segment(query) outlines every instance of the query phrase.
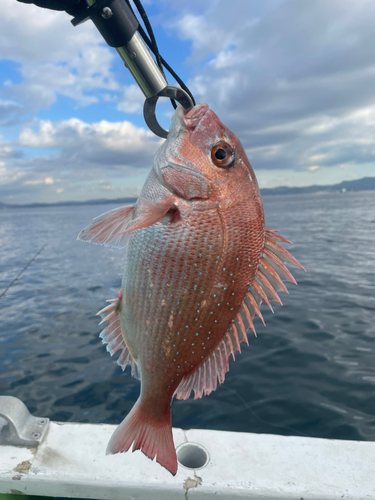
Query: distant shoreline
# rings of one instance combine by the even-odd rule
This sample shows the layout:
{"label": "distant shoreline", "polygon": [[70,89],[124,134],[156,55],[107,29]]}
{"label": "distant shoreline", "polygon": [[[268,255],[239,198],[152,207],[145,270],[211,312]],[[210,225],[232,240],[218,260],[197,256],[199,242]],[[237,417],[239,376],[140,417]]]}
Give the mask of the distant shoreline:
{"label": "distant shoreline", "polygon": [[[375,190],[375,177],[366,177],[366,178],[350,181],[344,181],[338,184],[321,186],[322,185],[315,185],[303,187],[292,187],[282,186],[275,188],[265,188],[261,189],[261,195],[264,196],[299,194],[330,193],[337,192],[345,193],[353,191],[371,191]],[[105,199],[98,199],[82,201],[69,201],[53,203],[41,203],[19,204],[7,204],[0,202],[0,209],[19,208],[55,207],[60,206],[94,205],[99,204],[127,204],[132,203],[136,200],[136,196],[129,198]]]}
{"label": "distant shoreline", "polygon": [[69,206],[91,205],[108,204],[126,204],[133,203],[137,200],[136,196],[131,198],[107,199],[98,199],[82,201],[65,201],[53,203],[41,203],[19,204],[10,204],[0,203],[0,209],[17,208],[31,208],[46,207]]}
{"label": "distant shoreline", "polygon": [[343,192],[341,193],[352,191],[370,191],[375,190],[375,177],[365,177],[365,178],[349,181],[344,181],[338,184],[328,185],[315,185],[303,187],[292,187],[282,186],[270,189],[267,188],[261,189],[261,194],[264,195],[305,194],[325,192],[325,193],[334,192]]}

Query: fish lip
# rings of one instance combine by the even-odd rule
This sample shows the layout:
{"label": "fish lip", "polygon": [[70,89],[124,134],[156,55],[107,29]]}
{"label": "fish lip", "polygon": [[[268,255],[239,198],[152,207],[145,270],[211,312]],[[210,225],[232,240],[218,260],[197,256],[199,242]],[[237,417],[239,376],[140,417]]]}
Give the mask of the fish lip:
{"label": "fish lip", "polygon": [[201,103],[196,105],[192,108],[190,110],[186,110],[181,106],[178,107],[177,114],[180,123],[184,128],[188,129],[192,129],[196,128],[200,121],[204,118],[206,114],[209,110],[209,106],[205,103]]}

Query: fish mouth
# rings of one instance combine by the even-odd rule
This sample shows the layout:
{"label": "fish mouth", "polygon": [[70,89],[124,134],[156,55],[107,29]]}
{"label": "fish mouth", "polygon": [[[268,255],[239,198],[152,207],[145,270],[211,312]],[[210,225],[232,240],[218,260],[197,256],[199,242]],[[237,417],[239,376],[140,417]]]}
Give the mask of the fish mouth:
{"label": "fish mouth", "polygon": [[191,129],[195,128],[204,117],[209,110],[209,106],[205,103],[201,103],[186,111],[181,105],[178,109],[177,115],[179,119],[180,123],[184,128]]}
{"label": "fish mouth", "polygon": [[[182,106],[178,106],[172,121],[172,125],[167,139],[155,155],[154,164],[154,171],[161,185],[178,196],[180,196],[175,188],[170,185],[171,175],[171,171],[174,171],[176,176],[182,179],[185,175],[184,183],[188,182],[189,176],[194,185],[200,184],[205,187],[202,191],[206,190],[210,181],[210,176],[202,171],[195,163],[184,156],[180,150],[182,142],[184,142],[189,134],[194,130],[209,110],[208,104],[202,103],[187,111]],[[188,199],[192,198],[207,199],[200,193],[185,198]],[[187,193],[186,188],[183,192]]]}

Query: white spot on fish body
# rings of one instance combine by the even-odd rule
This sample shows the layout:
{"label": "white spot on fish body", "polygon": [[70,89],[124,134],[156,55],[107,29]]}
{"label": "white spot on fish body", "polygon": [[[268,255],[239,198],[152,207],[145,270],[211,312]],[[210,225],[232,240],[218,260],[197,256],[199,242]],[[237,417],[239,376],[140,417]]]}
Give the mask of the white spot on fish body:
{"label": "white spot on fish body", "polygon": [[171,314],[169,318],[168,325],[171,330],[173,327],[173,314]]}

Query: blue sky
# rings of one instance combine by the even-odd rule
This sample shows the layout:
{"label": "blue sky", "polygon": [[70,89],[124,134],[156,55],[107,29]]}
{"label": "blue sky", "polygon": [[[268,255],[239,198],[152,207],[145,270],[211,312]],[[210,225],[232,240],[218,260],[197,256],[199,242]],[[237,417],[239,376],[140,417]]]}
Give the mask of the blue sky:
{"label": "blue sky", "polygon": [[[326,184],[375,175],[375,3],[371,0],[315,0],[311,2],[300,0],[189,0],[146,0],[144,4],[152,22],[162,54],[193,91],[197,102],[206,101],[225,124],[236,133],[245,147],[261,187]],[[0,201],[7,203],[25,203],[124,197],[139,193],[161,140],[148,131],[142,117],[143,97],[114,50],[107,47],[90,21],[74,29],[67,14],[54,12],[9,0],[2,0],[2,15],[0,19]],[[173,109],[167,101],[157,109],[159,120],[167,129]]]}

